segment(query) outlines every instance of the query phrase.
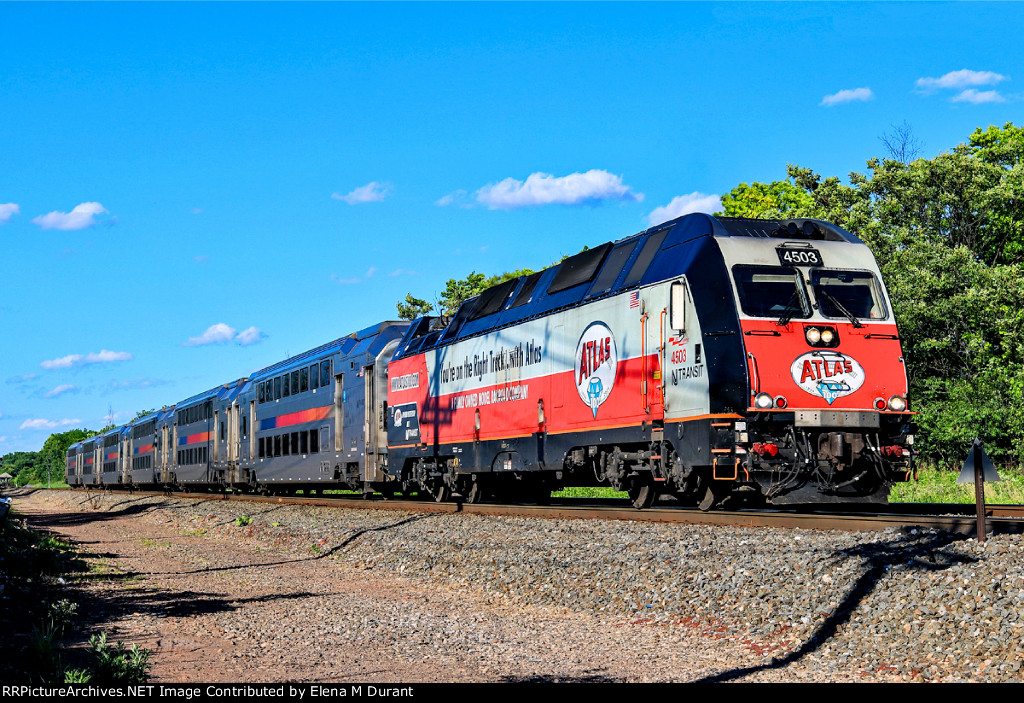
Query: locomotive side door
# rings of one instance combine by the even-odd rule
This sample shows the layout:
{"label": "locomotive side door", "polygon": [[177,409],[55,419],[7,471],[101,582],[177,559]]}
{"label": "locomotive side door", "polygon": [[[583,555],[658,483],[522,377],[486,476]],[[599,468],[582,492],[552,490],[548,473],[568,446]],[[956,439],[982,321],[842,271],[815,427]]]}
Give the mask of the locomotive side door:
{"label": "locomotive side door", "polygon": [[387,400],[388,396],[387,381],[387,366],[400,340],[391,340],[377,356],[373,364],[364,367],[365,377],[365,415],[364,434],[366,446],[366,464],[364,481],[384,481],[387,470],[387,425],[388,419]]}
{"label": "locomotive side door", "polygon": [[653,420],[662,419],[664,412],[663,383],[662,376],[664,365],[660,350],[664,343],[663,323],[664,313],[664,306],[656,304],[663,296],[660,292],[661,288],[655,287],[640,291],[641,359],[641,373],[640,392],[644,412]]}
{"label": "locomotive side door", "polygon": [[685,276],[668,285],[668,306],[663,310],[662,319],[663,346],[661,350],[662,376],[666,419],[684,418],[710,413],[706,360],[700,325],[689,284]]}

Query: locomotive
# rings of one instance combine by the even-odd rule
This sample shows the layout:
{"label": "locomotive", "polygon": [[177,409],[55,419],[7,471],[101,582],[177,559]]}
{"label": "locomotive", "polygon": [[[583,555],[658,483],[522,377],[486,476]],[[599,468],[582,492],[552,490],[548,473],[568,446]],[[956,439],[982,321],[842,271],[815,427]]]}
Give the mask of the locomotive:
{"label": "locomotive", "polygon": [[914,455],[904,362],[898,329],[876,262],[863,240],[838,226],[819,220],[755,220],[690,214],[621,240],[585,250],[545,270],[501,283],[464,302],[450,320],[426,315],[411,322],[384,322],[209,391],[70,448],[67,481],[72,485],[202,486],[264,491],[341,488],[476,502],[491,498],[539,503],[563,486],[606,485],[627,492],[634,506],[645,509],[664,493],[705,510],[739,500],[777,505],[831,502],[885,502],[891,484],[914,476]]}

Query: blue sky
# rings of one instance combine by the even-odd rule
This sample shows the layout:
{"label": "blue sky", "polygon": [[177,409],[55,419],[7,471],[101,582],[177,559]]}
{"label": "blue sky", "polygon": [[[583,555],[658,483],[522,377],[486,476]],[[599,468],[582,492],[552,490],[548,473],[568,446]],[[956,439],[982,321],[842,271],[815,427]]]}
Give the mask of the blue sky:
{"label": "blue sky", "polygon": [[0,277],[0,452],[39,449],[51,432],[129,420],[137,410],[160,407],[393,315],[405,293],[434,300],[448,278],[544,266],[587,245],[621,238],[688,210],[714,209],[718,197],[742,182],[779,180],[790,162],[843,178],[885,151],[878,137],[906,121],[928,157],[957,145],[979,126],[1022,121],[1024,4],[718,3],[32,4],[0,3]]}

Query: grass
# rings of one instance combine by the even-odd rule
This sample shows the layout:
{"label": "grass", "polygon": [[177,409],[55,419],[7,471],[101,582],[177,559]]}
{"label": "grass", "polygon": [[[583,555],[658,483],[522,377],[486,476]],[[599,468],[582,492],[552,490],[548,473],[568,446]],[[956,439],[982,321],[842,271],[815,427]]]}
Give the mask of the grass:
{"label": "grass", "polygon": [[[974,483],[956,484],[959,470],[943,470],[928,468],[919,470],[917,481],[894,484],[888,500],[892,503],[939,503],[972,504],[976,501]],[[1024,504],[1024,470],[1005,469],[1000,472],[1001,481],[985,484],[985,504]],[[569,487],[551,494],[557,498],[628,498],[628,493],[618,492],[606,487]]]}
{"label": "grass", "polygon": [[[975,500],[975,487],[973,482],[962,484],[955,483],[959,474],[959,470],[942,470],[931,468],[918,470],[918,481],[894,484],[888,500],[892,503],[946,503],[973,504]],[[1000,482],[985,483],[985,504],[1024,504],[1024,473],[1011,469],[1000,471]]]}
{"label": "grass", "polygon": [[551,493],[553,498],[616,498],[623,499],[628,498],[628,494],[623,491],[616,491],[609,487],[566,487],[565,489]]}
{"label": "grass", "polygon": [[[0,610],[0,629],[4,634],[0,667],[0,679],[5,683],[57,684],[66,682],[115,683],[144,683],[148,678],[150,651],[134,646],[126,650],[123,644],[108,645],[105,632],[90,639],[90,649],[85,653],[67,648],[65,641],[69,634],[81,628],[75,573],[87,571],[106,573],[111,568],[101,560],[86,562],[73,544],[28,529],[23,516],[12,510],[7,520],[0,522],[0,581],[3,585],[3,606]],[[74,664],[66,665],[64,660],[71,660]]]}

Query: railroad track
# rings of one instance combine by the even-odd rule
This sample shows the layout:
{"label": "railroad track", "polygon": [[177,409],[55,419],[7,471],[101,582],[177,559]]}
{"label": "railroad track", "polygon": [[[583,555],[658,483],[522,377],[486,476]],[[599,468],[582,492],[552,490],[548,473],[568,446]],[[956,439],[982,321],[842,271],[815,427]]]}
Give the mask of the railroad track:
{"label": "railroad track", "polygon": [[[594,519],[748,527],[776,527],[857,531],[871,531],[905,527],[929,527],[964,535],[976,535],[976,506],[960,504],[897,504],[878,506],[810,506],[803,510],[754,509],[703,512],[694,508],[666,505],[639,511],[616,500],[553,499],[550,505],[469,504],[458,502],[438,503],[434,501],[366,499],[360,497],[316,496],[265,496],[252,494],[134,491],[135,495],[166,496],[194,499],[341,507],[359,509],[384,509],[439,513],[462,513],[480,515],[535,517],[565,519]],[[1016,505],[986,506],[987,523],[991,534],[1024,534],[1024,506]]]}

